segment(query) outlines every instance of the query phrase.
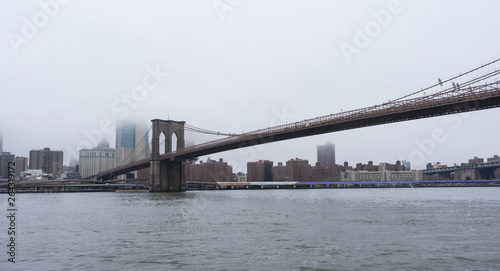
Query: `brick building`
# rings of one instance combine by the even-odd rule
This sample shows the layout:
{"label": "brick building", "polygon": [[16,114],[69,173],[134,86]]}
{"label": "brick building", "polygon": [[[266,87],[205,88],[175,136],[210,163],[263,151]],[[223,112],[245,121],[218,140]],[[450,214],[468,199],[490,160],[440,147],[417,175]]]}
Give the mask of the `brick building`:
{"label": "brick building", "polygon": [[63,168],[63,151],[53,151],[49,148],[45,148],[41,150],[31,150],[29,157],[29,169],[41,169],[45,173],[54,175],[58,177],[62,176]]}
{"label": "brick building", "polygon": [[273,180],[273,162],[268,160],[258,160],[260,161],[252,162],[248,162],[247,165],[247,180],[250,182],[272,182]]}
{"label": "brick building", "polygon": [[206,162],[200,161],[200,164],[192,163],[186,163],[186,181],[212,182],[233,182],[233,171],[231,166],[224,162],[222,158],[218,161],[208,158]]}

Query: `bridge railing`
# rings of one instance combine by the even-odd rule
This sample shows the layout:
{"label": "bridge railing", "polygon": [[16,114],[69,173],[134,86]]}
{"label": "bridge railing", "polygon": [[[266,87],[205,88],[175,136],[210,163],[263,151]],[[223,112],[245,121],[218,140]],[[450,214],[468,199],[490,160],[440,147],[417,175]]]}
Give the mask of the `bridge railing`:
{"label": "bridge railing", "polygon": [[[304,120],[288,124],[284,124],[263,129],[253,131],[236,136],[228,137],[196,145],[162,155],[162,158],[174,157],[184,154],[231,144],[241,144],[241,147],[249,146],[254,139],[258,145],[275,135],[318,127],[325,125],[341,123],[350,121],[394,114],[446,105],[454,104],[500,96],[500,81],[473,86],[471,85],[477,81],[472,80],[461,86],[455,86],[434,94],[420,97],[402,100],[396,100],[374,106],[357,109]],[[132,163],[117,167],[109,172],[120,170],[146,163],[148,163],[148,159],[143,159]],[[463,108],[457,108],[456,112],[463,111]]]}
{"label": "bridge railing", "polygon": [[263,129],[253,131],[236,136],[228,137],[208,142],[195,145],[181,150],[175,151],[169,154],[181,154],[218,146],[250,140],[269,137],[278,134],[307,129],[328,124],[342,123],[342,122],[404,112],[449,104],[453,104],[475,100],[479,98],[486,98],[499,95],[500,81],[476,86],[471,86],[478,80],[472,80],[461,86],[455,86],[435,94],[409,99],[392,101],[374,106],[357,109],[304,120],[288,124],[284,124]]}

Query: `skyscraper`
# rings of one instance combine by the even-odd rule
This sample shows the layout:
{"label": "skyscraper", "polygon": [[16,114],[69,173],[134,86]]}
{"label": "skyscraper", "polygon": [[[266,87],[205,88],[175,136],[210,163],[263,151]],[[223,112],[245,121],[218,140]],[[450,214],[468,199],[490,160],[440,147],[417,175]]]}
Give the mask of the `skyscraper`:
{"label": "skyscraper", "polygon": [[[130,163],[138,160],[150,157],[149,140],[148,134],[146,134],[147,128],[147,123],[140,123],[128,121],[117,122],[116,129],[116,155],[115,153],[116,160],[115,165],[118,166]],[[134,176],[128,175],[127,178],[149,178],[148,169],[133,172]]]}
{"label": "skyscraper", "polygon": [[335,166],[335,145],[330,143],[331,142],[328,142],[324,145],[318,145],[317,148],[317,160],[321,167],[331,167]]}

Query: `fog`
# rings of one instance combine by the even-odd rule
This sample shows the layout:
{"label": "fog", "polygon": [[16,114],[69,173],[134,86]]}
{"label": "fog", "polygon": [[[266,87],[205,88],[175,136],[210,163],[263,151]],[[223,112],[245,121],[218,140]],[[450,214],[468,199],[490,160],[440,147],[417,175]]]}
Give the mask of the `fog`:
{"label": "fog", "polygon": [[[0,4],[0,71],[1,101],[0,129],[3,133],[3,150],[26,157],[31,149],[49,148],[64,151],[65,163],[77,158],[78,149],[92,147],[103,136],[114,146],[116,121],[131,118],[140,120],[149,125],[151,119],[171,119],[209,130],[231,133],[239,133],[382,103],[437,83],[438,78],[445,79],[499,58],[500,1],[327,1],[285,0],[98,1],[24,1],[2,0]],[[498,117],[500,109],[490,109],[458,115],[376,126],[273,143],[210,155],[212,159],[224,158],[236,171],[246,171],[246,162],[265,159],[279,163],[297,157],[316,163],[316,146],[328,141],[336,145],[336,163],[394,162],[398,159],[412,161],[413,168],[424,168],[426,162],[461,163],[475,156],[487,158],[500,153]],[[187,141],[202,143],[219,137],[188,132]],[[445,139],[422,147],[436,129],[442,130]],[[423,153],[425,159],[415,159],[415,152]]]}

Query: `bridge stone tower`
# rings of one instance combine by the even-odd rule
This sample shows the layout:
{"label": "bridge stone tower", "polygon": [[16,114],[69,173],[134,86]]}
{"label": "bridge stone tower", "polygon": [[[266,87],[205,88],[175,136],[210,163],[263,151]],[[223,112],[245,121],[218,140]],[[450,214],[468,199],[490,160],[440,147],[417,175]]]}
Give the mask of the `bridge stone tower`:
{"label": "bridge stone tower", "polygon": [[161,161],[160,156],[160,135],[163,133],[165,137],[165,153],[172,152],[172,136],[175,134],[177,138],[177,144],[176,149],[179,150],[185,148],[184,127],[185,121],[178,121],[154,119],[152,122],[152,153],[150,165],[150,170],[151,192],[173,192],[186,191],[185,166],[185,162],[182,160],[174,159]]}

